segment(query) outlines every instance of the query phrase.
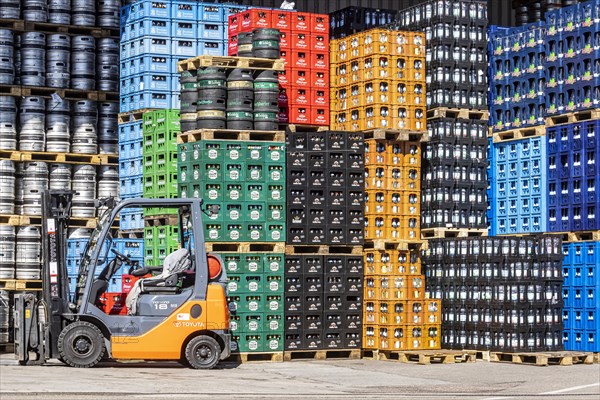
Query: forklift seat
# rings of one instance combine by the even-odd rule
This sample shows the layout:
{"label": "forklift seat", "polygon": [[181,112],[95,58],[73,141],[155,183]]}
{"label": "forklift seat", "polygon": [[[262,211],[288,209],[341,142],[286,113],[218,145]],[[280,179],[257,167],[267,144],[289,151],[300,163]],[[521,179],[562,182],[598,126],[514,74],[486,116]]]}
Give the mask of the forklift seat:
{"label": "forklift seat", "polygon": [[179,280],[179,275],[191,266],[191,262],[188,249],[182,248],[168,255],[164,260],[162,273],[156,276],[139,280],[136,282],[126,298],[126,305],[129,315],[135,315],[137,311],[137,300],[140,294],[159,292],[161,293],[170,292],[174,293],[178,291],[177,285]]}

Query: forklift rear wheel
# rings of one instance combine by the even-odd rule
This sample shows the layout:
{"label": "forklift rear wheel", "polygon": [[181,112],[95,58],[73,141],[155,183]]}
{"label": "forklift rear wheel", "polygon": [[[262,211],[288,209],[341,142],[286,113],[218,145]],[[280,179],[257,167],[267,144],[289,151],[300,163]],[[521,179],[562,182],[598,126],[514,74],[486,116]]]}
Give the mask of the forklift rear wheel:
{"label": "forklift rear wheel", "polygon": [[73,367],[84,368],[94,367],[102,358],[105,352],[104,343],[104,339],[102,333],[94,324],[83,321],[76,321],[66,326],[59,335],[58,342],[58,346],[59,354],[63,362]]}
{"label": "forklift rear wheel", "polygon": [[212,369],[217,365],[220,359],[221,351],[220,346],[216,340],[209,336],[203,335],[193,337],[187,345],[185,351],[185,356],[188,363],[192,368],[199,369]]}

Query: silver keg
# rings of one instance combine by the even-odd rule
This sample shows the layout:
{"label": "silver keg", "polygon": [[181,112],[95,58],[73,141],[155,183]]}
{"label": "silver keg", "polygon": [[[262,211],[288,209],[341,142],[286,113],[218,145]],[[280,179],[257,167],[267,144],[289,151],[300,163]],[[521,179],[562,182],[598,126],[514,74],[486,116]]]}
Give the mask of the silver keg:
{"label": "silver keg", "polygon": [[21,59],[21,35],[14,35],[14,64],[15,72],[14,85],[21,85],[21,64],[22,66]]}
{"label": "silver keg", "polygon": [[48,189],[48,167],[46,163],[42,162],[26,162],[22,163],[22,209],[24,215],[41,215],[42,195],[43,192]]}
{"label": "silver keg", "polygon": [[0,279],[13,279],[15,275],[15,242],[16,244],[15,230],[14,226],[2,225],[0,227]]}
{"label": "silver keg", "polygon": [[97,7],[97,25],[101,27],[108,28],[112,28],[116,29],[119,28],[120,20],[120,0],[99,0]]}
{"label": "silver keg", "polygon": [[24,194],[23,181],[23,175],[24,163],[16,163],[15,174],[15,208],[14,213],[17,215],[23,215],[23,198]]}
{"label": "silver keg", "polygon": [[14,62],[14,35],[12,31],[7,29],[0,29],[0,83],[12,85],[14,82],[15,75]]}
{"label": "silver keg", "polygon": [[97,133],[98,111],[96,102],[91,100],[78,100],[71,103],[72,109],[71,124],[72,142],[71,151],[74,153],[93,154],[97,154]]}
{"label": "silver keg", "polygon": [[95,85],[96,67],[95,40],[93,36],[87,36],[79,35],[71,37],[71,88],[83,90],[95,90]]}
{"label": "silver keg", "polygon": [[13,161],[7,160],[0,160],[0,214],[15,214],[15,182],[16,170]]}
{"label": "silver keg", "polygon": [[21,34],[20,53],[20,74],[21,84],[29,86],[45,86],[45,56],[46,34],[39,32],[25,32]]}
{"label": "silver keg", "polygon": [[60,164],[56,163],[50,165],[49,176],[49,190],[71,190],[71,182],[72,170],[70,164]]}
{"label": "silver keg", "polygon": [[19,149],[25,151],[44,151],[45,147],[45,99],[42,97],[31,96],[29,97],[23,97],[21,101],[19,118],[20,122],[19,141]]}
{"label": "silver keg", "polygon": [[98,118],[97,133],[99,152],[101,154],[118,154],[118,119],[117,119],[119,108],[118,102],[102,102],[98,104]]}
{"label": "silver keg", "polygon": [[97,197],[98,199],[113,197],[117,198],[119,194],[119,175],[118,168],[114,166],[100,166],[98,171],[97,188]]}
{"label": "silver keg", "polygon": [[96,89],[104,91],[119,91],[119,40],[112,38],[99,38],[96,43],[97,47],[96,64]]}
{"label": "silver keg", "polygon": [[16,236],[16,260],[15,275],[17,279],[40,279],[41,261],[41,237],[40,228],[35,226],[27,226],[25,227],[20,227]]}
{"label": "silver keg", "polygon": [[71,0],[71,22],[73,25],[86,26],[96,26],[96,2],[87,0]]}
{"label": "silver keg", "polygon": [[0,3],[0,19],[19,19],[21,13],[20,0],[2,0]]}
{"label": "silver keg", "polygon": [[15,98],[11,96],[0,96],[0,150],[17,150],[17,120],[16,122],[17,114],[17,110]]}
{"label": "silver keg", "polygon": [[48,11],[47,0],[22,0],[22,15],[24,20],[28,21],[43,22],[47,22],[48,15]]}
{"label": "silver keg", "polygon": [[94,203],[96,198],[96,171],[94,166],[88,165],[75,165],[72,181],[72,188],[75,192],[72,204],[72,216],[80,218],[91,218],[95,217],[95,207]]}
{"label": "silver keg", "polygon": [[70,36],[63,34],[47,34],[46,51],[46,85],[49,87],[62,88],[66,88],[70,87],[70,49],[71,51]]}
{"label": "silver keg", "polygon": [[71,0],[48,0],[48,22],[56,24],[71,25],[71,13],[70,15]]}
{"label": "silver keg", "polygon": [[46,130],[46,150],[49,152],[70,152],[70,137],[71,105],[69,100],[58,98],[52,98],[47,101],[46,108],[46,118],[45,122]]}

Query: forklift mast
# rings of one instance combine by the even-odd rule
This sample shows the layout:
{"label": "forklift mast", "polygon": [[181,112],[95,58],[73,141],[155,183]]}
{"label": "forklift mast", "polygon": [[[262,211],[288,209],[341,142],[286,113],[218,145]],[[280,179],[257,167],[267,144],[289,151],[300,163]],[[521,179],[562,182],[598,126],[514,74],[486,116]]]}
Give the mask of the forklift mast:
{"label": "forklift mast", "polygon": [[[15,354],[20,364],[39,364],[58,355],[57,339],[64,325],[63,316],[69,309],[69,286],[66,263],[67,233],[74,191],[54,190],[42,191],[42,268],[41,272],[42,286],[42,292],[37,294],[29,293],[20,294],[15,297]],[[31,358],[34,353],[36,358]]]}

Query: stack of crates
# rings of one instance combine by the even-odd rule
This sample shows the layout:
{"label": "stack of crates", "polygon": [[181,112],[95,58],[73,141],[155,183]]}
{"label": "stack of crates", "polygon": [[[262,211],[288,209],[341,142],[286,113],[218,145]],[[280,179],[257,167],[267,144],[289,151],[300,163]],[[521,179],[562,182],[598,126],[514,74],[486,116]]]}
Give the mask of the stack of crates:
{"label": "stack of crates", "polygon": [[395,249],[379,250],[371,249],[365,250],[365,272],[363,348],[369,350],[393,350],[398,351],[407,350],[440,349],[441,343],[441,301],[436,299],[425,298],[425,278],[421,271],[420,249],[414,249],[400,250]]}
{"label": "stack of crates", "polygon": [[363,245],[364,212],[364,136],[360,133],[354,133],[339,131],[318,131],[316,132],[288,132],[287,175],[287,217],[288,227],[287,242],[296,245],[322,244]]}
{"label": "stack of crates", "polygon": [[596,191],[600,184],[600,151],[600,120],[590,120],[581,122],[555,125],[547,128],[546,142],[547,148],[547,189],[548,203],[545,212],[547,216],[547,227],[549,232],[595,231],[600,230],[600,197]]}
{"label": "stack of crates", "polygon": [[546,79],[547,84],[546,93],[546,107],[547,115],[557,115],[600,106],[600,94],[597,89],[599,84],[597,66],[599,60],[597,36],[600,31],[600,14],[597,0],[592,0],[582,3],[550,11],[546,15],[546,28],[547,36],[545,41],[547,58]]}
{"label": "stack of crates", "polygon": [[600,352],[599,336],[600,332],[600,281],[598,277],[600,266],[600,242],[596,241],[574,243],[564,243],[563,248],[564,257],[563,262],[563,274],[564,278],[563,291],[564,306],[563,315],[564,328],[563,339],[565,350]]}
{"label": "stack of crates", "polygon": [[[141,118],[139,119],[127,118],[125,121],[123,115],[119,124],[119,161],[120,195],[121,199],[139,198],[143,196],[143,122]],[[138,230],[143,228],[143,214],[141,209],[127,209],[122,212],[120,216],[119,225],[121,230]]]}
{"label": "stack of crates", "polygon": [[[176,198],[178,194],[177,189],[177,136],[180,132],[180,121],[179,110],[157,110],[143,114],[143,198]],[[165,257],[179,247],[179,239],[178,224],[166,224],[160,223],[161,217],[168,219],[173,210],[161,208],[146,208],[143,212],[145,221],[144,226],[144,238],[145,242],[144,251],[145,265],[152,266],[161,266]]]}
{"label": "stack of crates", "polygon": [[231,315],[230,329],[232,334],[232,351],[241,353],[254,352],[283,352],[284,314],[282,301],[283,295],[284,253],[220,253],[229,279],[227,288]]}
{"label": "stack of crates", "polygon": [[331,39],[337,39],[341,38],[376,27],[390,24],[396,21],[398,10],[379,9],[364,7],[351,6],[329,13],[331,30]]}
{"label": "stack of crates", "polygon": [[177,63],[181,60],[203,54],[219,56],[225,55],[227,39],[226,32],[228,14],[241,11],[245,7],[234,7],[211,3],[204,3],[193,0],[137,0],[121,8],[121,100],[120,113],[151,108],[168,109],[179,108],[179,80],[177,74]]}
{"label": "stack of crates", "polygon": [[420,142],[405,142],[371,139],[365,141],[365,240],[370,241],[398,242],[403,241],[420,241],[420,219],[421,151]]}
{"label": "stack of crates", "polygon": [[373,129],[424,130],[426,126],[425,57],[425,37],[424,33],[402,32],[378,28],[331,41],[331,128],[353,132]]}
{"label": "stack of crates", "polygon": [[494,132],[544,124],[546,103],[545,99],[546,73],[545,23],[539,22],[515,28],[490,27],[490,40],[489,69],[490,93],[488,102],[490,110],[490,125]]}
{"label": "stack of crates", "polygon": [[228,33],[229,37],[228,54],[234,56],[238,54],[237,37],[239,33],[247,33],[260,28],[272,28],[280,30],[281,38],[280,43],[281,57],[285,65],[285,70],[279,76],[280,89],[279,106],[280,110],[278,119],[281,124],[323,125],[329,126],[329,16],[322,14],[302,13],[283,10],[250,9],[243,12],[229,17]]}
{"label": "stack of crates", "polygon": [[286,235],[286,180],[285,147],[284,143],[263,141],[215,140],[202,140],[179,144],[178,189],[179,197],[198,197],[204,199],[205,207],[219,206],[219,212],[204,217],[205,229],[205,240],[209,242],[284,242]]}
{"label": "stack of crates", "polygon": [[547,195],[547,153],[546,138],[539,136],[527,139],[502,141],[494,144],[491,149],[493,153],[491,196],[490,203],[491,212],[490,229],[490,235],[498,235],[532,233],[541,233],[547,231],[547,221],[546,212],[549,199]]}

